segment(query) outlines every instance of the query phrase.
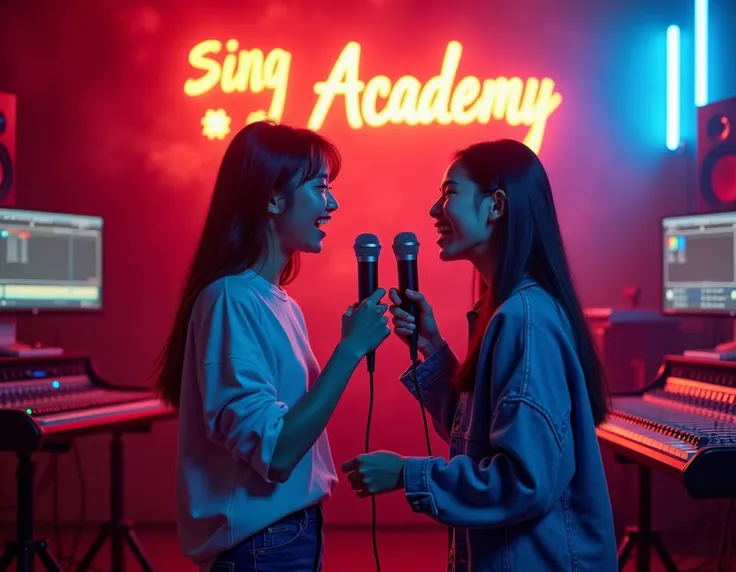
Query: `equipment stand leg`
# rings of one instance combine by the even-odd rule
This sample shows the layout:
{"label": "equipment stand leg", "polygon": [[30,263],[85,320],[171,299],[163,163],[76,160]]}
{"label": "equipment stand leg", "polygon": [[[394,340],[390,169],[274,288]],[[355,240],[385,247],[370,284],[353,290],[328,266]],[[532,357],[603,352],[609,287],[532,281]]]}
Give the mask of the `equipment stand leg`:
{"label": "equipment stand leg", "polygon": [[98,535],[77,569],[77,572],[85,572],[89,567],[106,540],[110,538],[111,548],[111,572],[125,572],[125,546],[126,542],[138,563],[144,572],[154,572],[145,555],[134,531],[132,522],[125,520],[123,514],[123,494],[124,472],[122,439],[120,433],[114,433],[110,448],[110,521],[102,526]]}
{"label": "equipment stand leg", "polygon": [[619,571],[623,570],[628,559],[634,547],[637,547],[636,572],[650,572],[650,563],[651,549],[654,548],[664,566],[666,572],[677,572],[677,569],[671,557],[663,545],[659,531],[653,530],[651,526],[651,469],[641,464],[637,464],[638,474],[638,525],[634,527],[627,527],[625,537],[618,551],[618,561]]}
{"label": "equipment stand leg", "polygon": [[35,555],[37,555],[48,572],[61,572],[61,567],[49,551],[46,540],[34,540],[34,481],[35,465],[29,454],[18,454],[17,483],[17,540],[5,542],[5,552],[0,561],[0,572],[4,572],[8,570],[13,560],[17,560],[17,572],[33,572]]}

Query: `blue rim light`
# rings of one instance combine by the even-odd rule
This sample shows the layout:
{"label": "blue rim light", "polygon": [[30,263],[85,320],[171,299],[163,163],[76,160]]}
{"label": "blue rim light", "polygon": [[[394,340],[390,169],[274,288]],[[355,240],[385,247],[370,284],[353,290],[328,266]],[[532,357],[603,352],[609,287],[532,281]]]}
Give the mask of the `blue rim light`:
{"label": "blue rim light", "polygon": [[708,22],[709,4],[708,0],[695,0],[694,34],[695,50],[695,105],[699,107],[708,104]]}
{"label": "blue rim light", "polygon": [[680,82],[681,49],[680,40],[680,26],[672,25],[667,28],[667,70],[666,119],[666,144],[668,149],[674,151],[680,146],[680,93],[681,89]]}

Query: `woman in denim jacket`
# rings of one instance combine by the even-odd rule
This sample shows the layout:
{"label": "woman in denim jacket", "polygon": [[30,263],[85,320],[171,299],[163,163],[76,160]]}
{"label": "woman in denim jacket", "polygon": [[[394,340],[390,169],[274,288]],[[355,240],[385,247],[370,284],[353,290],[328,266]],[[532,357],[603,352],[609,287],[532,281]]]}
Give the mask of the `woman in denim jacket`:
{"label": "woman in denim jacket", "polygon": [[[439,333],[430,305],[418,291],[404,293],[421,306],[418,349],[425,360],[416,366],[416,384],[409,369],[400,379],[415,397],[417,384],[437,432],[450,444],[450,462],[440,457],[406,457],[383,451],[357,457],[342,466],[358,496],[366,497],[404,488],[411,508],[451,527],[453,537],[447,569],[459,572],[513,571],[526,572],[561,571],[609,572],[618,569],[610,501],[595,428],[606,416],[608,403],[603,372],[571,278],[548,178],[539,158],[523,144],[509,140],[478,143],[459,152],[444,176],[440,197],[429,210],[438,230],[441,260],[470,260],[486,283],[487,291],[469,314],[470,344],[467,358],[461,363]],[[405,340],[416,328],[412,317],[400,309],[399,292],[391,290],[394,332]]]}

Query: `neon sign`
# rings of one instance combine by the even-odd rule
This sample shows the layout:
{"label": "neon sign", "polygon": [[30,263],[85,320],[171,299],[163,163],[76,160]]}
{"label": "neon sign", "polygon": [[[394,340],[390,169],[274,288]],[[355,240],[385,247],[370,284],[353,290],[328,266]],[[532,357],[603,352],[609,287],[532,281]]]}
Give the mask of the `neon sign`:
{"label": "neon sign", "polygon": [[[431,78],[424,84],[414,76],[404,75],[394,82],[386,75],[378,75],[365,81],[360,79],[360,43],[349,42],[338,57],[327,79],[313,85],[317,100],[307,123],[308,128],[320,130],[337,97],[344,98],[346,121],[351,128],[380,127],[389,123],[410,125],[449,124],[468,125],[472,123],[487,124],[492,120],[503,121],[512,126],[524,126],[529,128],[523,142],[538,153],[542,143],[548,119],[561,103],[563,97],[555,91],[555,82],[549,78],[496,77],[482,80],[474,76],[466,76],[455,81],[463,49],[459,42],[452,41],[447,46],[439,74]],[[232,39],[225,43],[226,54],[218,59],[224,45],[217,40],[205,40],[190,50],[189,64],[205,74],[187,79],[183,91],[193,98],[219,88],[225,94],[250,92],[256,94],[270,89],[272,96],[268,110],[259,109],[248,114],[246,124],[268,116],[280,121],[284,111],[292,54],[278,47],[265,55],[260,49],[240,50],[238,40]],[[222,109],[208,111],[202,121],[204,135],[221,139],[229,132],[230,119]]]}
{"label": "neon sign", "polygon": [[279,120],[282,116],[286,95],[291,56],[289,52],[277,48],[265,55],[260,49],[240,50],[238,40],[230,39],[226,44],[227,53],[221,64],[207,54],[218,54],[222,49],[222,43],[217,40],[207,40],[197,45],[189,52],[189,63],[196,69],[206,70],[205,74],[198,78],[190,78],[185,82],[184,91],[187,95],[194,97],[209,92],[219,84],[222,93],[245,92],[249,90],[253,93],[261,93],[265,88],[273,91],[270,107],[268,111],[258,110],[248,116],[246,123],[256,121],[267,116]]}

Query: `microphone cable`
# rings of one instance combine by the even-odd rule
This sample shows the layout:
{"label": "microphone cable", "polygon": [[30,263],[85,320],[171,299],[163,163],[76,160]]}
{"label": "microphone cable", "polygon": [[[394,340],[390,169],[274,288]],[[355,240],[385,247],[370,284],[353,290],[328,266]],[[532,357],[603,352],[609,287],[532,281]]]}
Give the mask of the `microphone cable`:
{"label": "microphone cable", "polygon": [[420,362],[417,358],[412,361],[411,371],[410,375],[413,381],[418,401],[419,402],[422,416],[425,439],[427,450],[429,457],[433,457],[426,414],[426,413],[416,373],[416,369]]}
{"label": "microphone cable", "polygon": [[[416,370],[419,360],[412,361],[411,371],[411,375],[420,406],[423,421],[425,440],[429,457],[432,457],[432,452],[427,419],[424,405],[416,374]],[[369,370],[369,399],[365,439],[365,450],[367,454],[370,453],[370,436],[374,403],[375,390],[374,381],[374,372]],[[381,567],[377,539],[377,514],[376,499],[375,495],[371,495],[371,504],[372,522],[371,527],[373,552],[377,572],[381,572]]]}
{"label": "microphone cable", "polygon": [[[367,421],[366,425],[365,444],[365,450],[367,454],[370,453],[370,434],[374,401],[374,375],[373,371],[369,371],[369,401]],[[381,572],[381,568],[377,542],[377,522],[376,499],[375,495],[371,495],[372,528],[372,541],[374,557],[376,565],[377,572]]]}

